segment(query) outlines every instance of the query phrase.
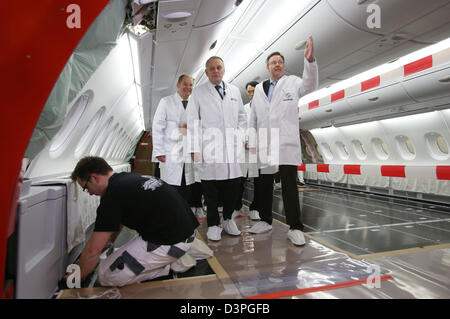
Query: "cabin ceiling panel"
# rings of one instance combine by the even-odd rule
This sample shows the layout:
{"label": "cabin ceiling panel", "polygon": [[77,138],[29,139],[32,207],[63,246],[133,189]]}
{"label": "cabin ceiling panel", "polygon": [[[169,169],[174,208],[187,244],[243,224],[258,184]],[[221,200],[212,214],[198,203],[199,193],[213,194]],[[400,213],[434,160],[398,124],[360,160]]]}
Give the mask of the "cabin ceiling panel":
{"label": "cabin ceiling panel", "polygon": [[319,64],[319,83],[322,88],[325,85],[321,82],[328,78],[332,78],[332,82],[340,81],[346,78],[342,74],[348,69],[355,65],[359,65],[360,63],[369,59],[375,56],[375,53],[359,50],[348,55],[344,57],[340,60],[326,67],[320,68]]}
{"label": "cabin ceiling panel", "polygon": [[416,21],[403,27],[398,33],[414,34],[414,40],[430,43],[438,42],[450,37],[450,4],[446,5],[448,6],[443,7]]}
{"label": "cabin ceiling panel", "polygon": [[[326,0],[331,9],[346,22],[361,30],[385,35],[399,29],[405,25],[410,23],[448,4],[449,0],[435,0],[431,1],[415,0],[382,0],[366,2],[360,4],[355,0],[350,1],[334,0]],[[375,3],[380,9],[379,13],[380,21],[380,28],[373,29],[369,28],[367,21],[375,11],[367,6]],[[431,19],[430,24],[435,23]]]}
{"label": "cabin ceiling panel", "polygon": [[221,24],[211,26],[199,29],[194,29],[192,32],[181,62],[179,66],[179,73],[187,73],[193,76],[197,76],[197,80],[199,80],[199,75],[194,73],[201,69],[201,75],[204,69],[204,63],[207,58],[212,55],[210,49],[210,47],[220,34]]}
{"label": "cabin ceiling panel", "polygon": [[174,80],[177,74],[178,66],[182,57],[183,53],[185,49],[185,41],[173,41],[169,42],[160,43],[156,46],[155,55],[155,60],[153,78],[153,89],[157,90],[161,90],[167,88],[173,88]]}
{"label": "cabin ceiling panel", "polygon": [[[304,40],[308,39],[309,35],[313,35],[315,53],[319,66],[319,72],[328,66],[337,63],[351,52],[355,52],[361,48],[377,40],[379,36],[371,34],[358,30],[344,22],[334,13],[326,3],[322,1],[306,14],[279,39],[265,50],[252,64],[258,64],[262,66],[256,68],[249,66],[234,79],[238,83],[245,83],[259,76],[262,80],[268,77],[267,71],[265,67],[265,60],[267,55],[274,51],[279,51],[285,56],[286,62],[286,69],[291,74],[301,75],[303,71],[303,66],[304,50],[295,50],[297,44]],[[316,23],[321,20],[324,23]]]}
{"label": "cabin ceiling panel", "polygon": [[235,7],[235,0],[224,0],[216,1],[206,0],[202,0],[200,6],[198,10],[194,24],[194,28],[209,25],[223,19],[232,13]]}

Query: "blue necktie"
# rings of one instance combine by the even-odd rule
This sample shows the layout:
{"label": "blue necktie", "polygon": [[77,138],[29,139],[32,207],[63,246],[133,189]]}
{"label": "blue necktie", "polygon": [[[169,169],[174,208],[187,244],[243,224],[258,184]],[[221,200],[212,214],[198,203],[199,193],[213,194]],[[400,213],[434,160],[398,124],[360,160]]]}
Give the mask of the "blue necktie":
{"label": "blue necktie", "polygon": [[272,94],[273,90],[277,82],[278,81],[271,81],[268,93],[268,99],[270,103],[272,96]]}

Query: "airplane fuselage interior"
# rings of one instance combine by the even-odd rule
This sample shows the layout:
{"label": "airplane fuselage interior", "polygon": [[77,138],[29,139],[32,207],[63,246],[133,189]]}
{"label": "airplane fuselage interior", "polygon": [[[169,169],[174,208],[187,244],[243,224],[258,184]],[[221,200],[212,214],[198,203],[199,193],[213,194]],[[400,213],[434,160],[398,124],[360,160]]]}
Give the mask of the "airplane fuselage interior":
{"label": "airplane fuselage interior", "polygon": [[[2,66],[5,122],[1,125],[2,173],[0,224],[0,285],[2,299],[138,298],[153,299],[449,299],[450,291],[450,0],[53,0],[49,1],[2,2],[3,37]],[[102,157],[117,175],[157,176],[169,185],[191,185],[188,196],[192,196],[195,184],[201,193],[198,206],[185,198],[199,224],[194,242],[208,257],[197,257],[185,272],[170,264],[156,276],[109,286],[101,266],[109,257],[103,253],[91,274],[82,280],[72,276],[99,227],[100,209],[106,195],[93,189],[102,179],[70,179],[78,162],[84,157]],[[123,227],[114,244],[116,251],[141,235],[141,228]],[[135,271],[125,253],[105,272]],[[240,163],[231,163],[230,149],[246,154]],[[181,166],[168,157],[184,151]],[[254,202],[262,188],[267,195]],[[227,201],[237,197],[237,207]],[[155,210],[150,201],[148,215]],[[292,188],[299,200],[290,196]]]}

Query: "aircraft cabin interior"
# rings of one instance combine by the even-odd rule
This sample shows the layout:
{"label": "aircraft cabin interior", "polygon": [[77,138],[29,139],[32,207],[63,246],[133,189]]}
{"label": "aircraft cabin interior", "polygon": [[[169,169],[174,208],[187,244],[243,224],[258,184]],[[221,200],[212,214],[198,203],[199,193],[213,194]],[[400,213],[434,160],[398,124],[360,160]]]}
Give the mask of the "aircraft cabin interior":
{"label": "aircraft cabin interior", "polygon": [[[57,0],[27,2],[20,8],[10,0],[2,2],[3,37],[2,64],[5,122],[1,125],[2,173],[0,224],[0,285],[3,298],[31,299],[100,298],[195,299],[450,299],[450,0]],[[69,266],[75,263],[93,232],[100,196],[91,196],[69,178],[78,161],[85,156],[102,156],[116,172],[133,172],[154,176],[157,162],[152,156],[153,122],[160,100],[176,92],[179,75],[188,74],[196,87],[209,82],[204,63],[213,55],[222,58],[225,70],[223,81],[238,88],[244,105],[250,102],[245,85],[251,81],[262,82],[270,77],[265,59],[275,50],[284,54],[284,74],[303,77],[306,48],[312,36],[319,77],[318,89],[299,98],[297,108],[302,161],[298,163],[298,195],[306,244],[298,247],[285,239],[288,228],[280,185],[274,184],[272,213],[274,218],[271,231],[255,235],[248,231],[256,222],[247,216],[254,196],[254,179],[245,181],[242,213],[234,219],[242,234],[233,236],[223,233],[221,241],[208,241],[206,218],[199,218],[198,236],[214,254],[186,272],[120,287],[101,287],[95,272],[79,287],[61,287]],[[114,246],[118,247],[138,235],[135,231],[123,228]]]}

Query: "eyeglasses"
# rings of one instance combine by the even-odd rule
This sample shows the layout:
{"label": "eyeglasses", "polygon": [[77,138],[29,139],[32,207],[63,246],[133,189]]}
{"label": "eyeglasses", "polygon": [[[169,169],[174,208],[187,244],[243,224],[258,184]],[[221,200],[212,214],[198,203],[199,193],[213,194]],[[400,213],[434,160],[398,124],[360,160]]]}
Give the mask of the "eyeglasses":
{"label": "eyeglasses", "polygon": [[278,64],[280,65],[283,65],[284,63],[284,61],[280,60],[276,61],[272,61],[268,64],[273,66]]}
{"label": "eyeglasses", "polygon": [[90,180],[91,176],[89,176],[89,177],[85,184],[82,188],[83,191],[85,192],[89,191],[87,189],[87,186]]}

